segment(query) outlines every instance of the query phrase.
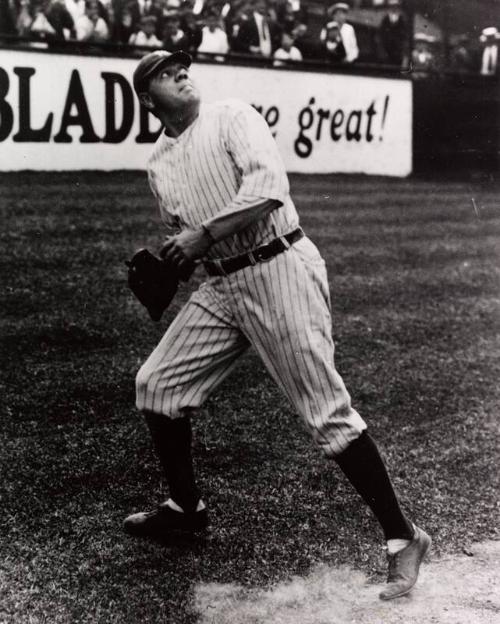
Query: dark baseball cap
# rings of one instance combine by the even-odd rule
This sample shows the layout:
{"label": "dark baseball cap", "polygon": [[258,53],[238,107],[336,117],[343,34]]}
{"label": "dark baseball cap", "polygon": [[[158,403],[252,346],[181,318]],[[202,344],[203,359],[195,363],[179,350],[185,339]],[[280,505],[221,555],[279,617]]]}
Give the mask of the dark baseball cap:
{"label": "dark baseball cap", "polygon": [[149,80],[161,69],[165,66],[174,63],[179,63],[187,67],[191,66],[192,58],[188,53],[182,51],[170,52],[162,50],[158,50],[147,54],[141,59],[134,72],[133,77],[133,82],[134,88],[137,94],[147,90]]}

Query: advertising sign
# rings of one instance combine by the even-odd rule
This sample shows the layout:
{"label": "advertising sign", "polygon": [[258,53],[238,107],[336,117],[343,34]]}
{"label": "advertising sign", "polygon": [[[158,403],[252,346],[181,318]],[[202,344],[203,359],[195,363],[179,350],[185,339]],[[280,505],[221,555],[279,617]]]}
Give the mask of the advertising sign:
{"label": "advertising sign", "polygon": [[[138,61],[133,59],[55,54],[32,51],[0,50],[0,171],[25,170],[93,170],[144,169],[153,143],[161,130],[159,122],[139,105],[132,88],[132,73]],[[239,98],[253,105],[266,119],[275,137],[289,172],[318,173],[346,172],[398,176],[407,176],[412,171],[412,86],[410,81],[354,75],[319,73],[215,64],[194,63],[191,72],[206,102],[227,98]]]}

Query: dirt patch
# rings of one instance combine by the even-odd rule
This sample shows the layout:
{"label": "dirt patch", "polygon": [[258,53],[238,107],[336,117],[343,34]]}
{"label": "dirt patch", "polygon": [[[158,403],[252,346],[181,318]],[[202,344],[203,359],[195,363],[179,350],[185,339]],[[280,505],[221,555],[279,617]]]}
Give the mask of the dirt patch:
{"label": "dirt patch", "polygon": [[475,545],[467,554],[444,557],[424,564],[418,584],[409,596],[390,602],[382,602],[377,597],[381,586],[368,583],[364,574],[346,567],[336,568],[321,565],[304,578],[296,577],[288,582],[277,585],[267,590],[250,590],[239,585],[201,584],[196,589],[195,604],[200,624],[445,624],[500,624],[500,541],[493,541]]}

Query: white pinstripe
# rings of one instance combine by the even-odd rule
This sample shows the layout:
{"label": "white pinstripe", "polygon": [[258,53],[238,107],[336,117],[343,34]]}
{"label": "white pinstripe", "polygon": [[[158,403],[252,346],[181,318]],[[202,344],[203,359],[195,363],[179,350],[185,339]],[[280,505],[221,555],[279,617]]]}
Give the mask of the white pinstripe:
{"label": "white pinstripe", "polygon": [[[158,345],[137,375],[137,408],[174,417],[201,406],[208,396],[229,373],[238,357],[252,344],[272,376],[300,415],[318,445],[328,457],[339,453],[367,427],[351,405],[350,397],[334,364],[334,346],[332,338],[329,293],[325,264],[310,239],[304,238],[287,250],[267,262],[251,266],[224,277],[211,278],[196,291],[175,319]],[[231,212],[256,203],[256,198],[280,199],[284,205],[241,233],[218,243],[211,248],[211,257],[221,257],[249,250],[297,227],[298,217],[289,195],[287,178],[273,139],[259,115],[244,105],[230,101],[209,108],[178,140],[160,139],[151,160],[150,180],[165,221],[171,225],[196,226],[226,210]]]}
{"label": "white pinstripe", "polygon": [[248,251],[298,227],[298,216],[289,194],[288,180],[275,142],[263,118],[251,107],[235,100],[229,100],[202,107],[198,119],[175,140],[162,134],[158,140],[149,163],[148,173],[151,187],[158,200],[162,217],[166,224],[174,228],[197,227],[200,223],[227,213],[243,209],[265,199],[275,199],[284,203],[283,207],[240,233],[219,242],[210,249],[208,257],[213,258],[230,256]]}

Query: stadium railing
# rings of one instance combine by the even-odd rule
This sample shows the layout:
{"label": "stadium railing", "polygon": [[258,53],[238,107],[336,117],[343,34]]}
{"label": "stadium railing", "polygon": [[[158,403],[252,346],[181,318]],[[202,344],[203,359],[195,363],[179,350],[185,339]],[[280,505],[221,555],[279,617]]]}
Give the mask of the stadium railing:
{"label": "stadium railing", "polygon": [[[359,62],[348,64],[332,64],[320,59],[305,59],[301,61],[281,61],[282,65],[275,67],[273,58],[266,58],[234,52],[230,52],[226,55],[203,53],[202,57],[198,58],[194,55],[197,63],[211,63],[221,64],[220,58],[224,64],[278,69],[283,70],[307,71],[356,75],[380,76],[409,79],[408,72],[392,65],[387,65],[377,62]],[[41,53],[58,54],[64,53],[69,54],[126,58],[138,58],[144,54],[155,49],[150,47],[132,46],[127,43],[107,42],[88,42],[73,40],[48,40],[0,34],[0,48],[21,50],[36,51]]]}

